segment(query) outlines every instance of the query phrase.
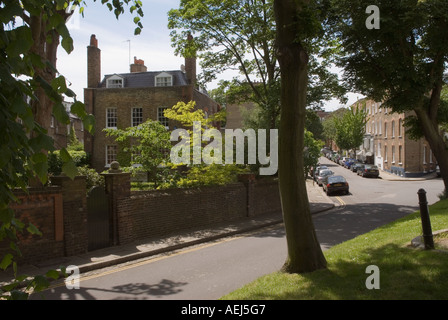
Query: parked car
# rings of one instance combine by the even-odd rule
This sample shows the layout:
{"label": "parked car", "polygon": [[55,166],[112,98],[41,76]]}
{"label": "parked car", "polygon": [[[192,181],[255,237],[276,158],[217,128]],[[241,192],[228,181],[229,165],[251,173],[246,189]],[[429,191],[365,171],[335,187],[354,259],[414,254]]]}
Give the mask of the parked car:
{"label": "parked car", "polygon": [[348,159],[345,161],[343,166],[348,169],[350,169],[350,167],[351,167],[353,163],[355,163],[356,160],[354,159],[348,158],[350,159]]}
{"label": "parked car", "polygon": [[317,178],[317,182],[319,186],[322,186],[324,182],[329,176],[334,175],[334,172],[329,169],[322,169],[324,170],[320,170],[318,175]]}
{"label": "parked car", "polygon": [[376,165],[366,164],[358,168],[358,175],[360,175],[363,177],[379,177],[379,170],[377,166]]}
{"label": "parked car", "polygon": [[440,168],[437,164],[436,169],[437,178],[438,177],[442,176],[441,175]]}
{"label": "parked car", "polygon": [[317,180],[317,176],[319,175],[319,171],[321,170],[328,169],[328,167],[324,165],[320,165],[316,167],[313,174],[313,178],[316,182]]}
{"label": "parked car", "polygon": [[345,161],[349,158],[347,157],[342,157],[341,159],[340,157],[339,164],[339,165],[344,166]]}
{"label": "parked car", "polygon": [[340,159],[340,155],[338,153],[334,153],[331,157],[331,160],[336,163],[338,163],[339,159]]}
{"label": "parked car", "polygon": [[350,168],[351,171],[357,173],[358,168],[362,166],[364,164],[360,162],[356,162],[352,164]]}
{"label": "parked car", "polygon": [[325,194],[329,195],[336,192],[341,192],[345,194],[349,194],[349,185],[347,181],[343,176],[338,175],[328,176],[327,182],[324,186],[323,184],[323,190],[327,193]]}

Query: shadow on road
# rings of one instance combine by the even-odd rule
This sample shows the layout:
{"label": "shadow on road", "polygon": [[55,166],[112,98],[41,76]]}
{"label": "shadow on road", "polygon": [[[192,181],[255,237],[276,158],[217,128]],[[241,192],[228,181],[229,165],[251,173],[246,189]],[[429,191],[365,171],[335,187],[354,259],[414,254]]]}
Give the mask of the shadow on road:
{"label": "shadow on road", "polygon": [[[70,290],[63,286],[55,288],[31,295],[29,300],[107,300],[111,299],[120,300],[150,300],[151,297],[158,298],[165,296],[175,295],[183,290],[181,288],[189,283],[181,282],[174,282],[170,280],[164,279],[156,284],[134,283],[130,283],[114,286],[109,289],[106,288],[90,287],[83,286],[83,281],[80,282],[80,288]],[[108,293],[112,293],[111,298],[108,298]],[[96,292],[95,296],[92,292]],[[99,296],[105,298],[98,298]]]}

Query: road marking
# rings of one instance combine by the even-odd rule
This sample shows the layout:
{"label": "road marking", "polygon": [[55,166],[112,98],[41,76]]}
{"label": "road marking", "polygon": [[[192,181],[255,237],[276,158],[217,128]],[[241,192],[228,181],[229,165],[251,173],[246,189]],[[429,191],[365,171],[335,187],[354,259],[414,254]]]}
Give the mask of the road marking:
{"label": "road marking", "polygon": [[[181,255],[193,252],[211,247],[220,244],[243,238],[251,234],[257,233],[256,231],[245,233],[240,236],[231,236],[227,238],[222,239],[219,241],[206,243],[202,245],[195,246],[191,248],[180,251],[174,251],[167,253],[162,256],[155,257],[141,258],[145,261],[135,262],[131,261],[129,265],[118,267],[108,271],[104,271],[96,274],[84,276],[80,274],[79,282],[93,279],[123,271],[155,262],[160,261],[164,259]],[[46,290],[62,287],[66,285],[64,280],[60,280],[63,282],[49,286]],[[259,232],[262,230],[256,230]],[[261,229],[263,230],[266,228]]]}
{"label": "road marking", "polygon": [[338,196],[335,197],[340,204],[340,208],[342,209],[345,208],[346,204],[343,199]]}

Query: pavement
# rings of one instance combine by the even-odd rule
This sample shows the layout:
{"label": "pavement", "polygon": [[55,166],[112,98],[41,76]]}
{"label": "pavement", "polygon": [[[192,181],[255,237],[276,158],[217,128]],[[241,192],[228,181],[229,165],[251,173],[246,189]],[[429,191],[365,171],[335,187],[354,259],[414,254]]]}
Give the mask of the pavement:
{"label": "pavement", "polygon": [[[56,270],[63,266],[74,266],[78,267],[81,274],[104,268],[113,266],[124,263],[130,263],[153,256],[170,252],[207,242],[213,241],[230,236],[241,234],[274,225],[283,223],[281,212],[257,216],[224,223],[216,224],[206,228],[187,230],[161,238],[152,238],[130,244],[110,247],[89,252],[85,254],[48,260],[32,264],[22,265],[18,267],[18,275],[24,274],[30,276],[43,275],[50,270]],[[333,208],[335,204],[322,190],[316,183],[309,179],[307,181],[307,188],[310,205],[311,213],[316,214],[324,212]],[[0,271],[0,287],[12,281],[14,277],[13,276],[12,270]]]}
{"label": "pavement", "polygon": [[403,177],[390,173],[386,171],[380,170],[380,178],[384,180],[393,181],[421,181],[426,180],[433,179],[437,178],[437,174],[434,172],[423,175],[424,176],[409,178],[411,177]]}

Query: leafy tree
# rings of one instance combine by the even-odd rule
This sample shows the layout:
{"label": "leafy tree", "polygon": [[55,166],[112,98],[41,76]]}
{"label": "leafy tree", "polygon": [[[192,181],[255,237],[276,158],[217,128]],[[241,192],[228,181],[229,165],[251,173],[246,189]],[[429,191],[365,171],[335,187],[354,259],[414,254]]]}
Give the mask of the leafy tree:
{"label": "leafy tree", "polygon": [[148,177],[152,180],[157,183],[157,174],[160,166],[165,166],[169,161],[169,150],[171,147],[170,138],[170,134],[160,122],[151,120],[150,119],[140,125],[135,127],[131,127],[124,130],[120,129],[104,129],[108,137],[115,137],[115,140],[120,143],[125,143],[126,147],[123,148],[122,152],[131,155],[131,165],[135,166],[133,171],[138,172],[144,172],[148,173]]}
{"label": "leafy tree", "polygon": [[334,123],[336,131],[335,141],[339,148],[345,150],[352,150],[356,156],[356,151],[358,147],[362,144],[364,139],[365,131],[367,120],[367,114],[364,109],[357,106],[352,106],[348,111],[344,113],[342,117],[336,117],[332,119]]}
{"label": "leafy tree", "polygon": [[338,63],[345,69],[345,81],[352,87],[375,101],[382,101],[386,107],[391,107],[394,112],[414,111],[415,119],[407,124],[412,125],[414,134],[417,130],[426,138],[439,164],[446,189],[448,185],[448,150],[440,129],[440,120],[447,117],[443,106],[441,93],[446,80],[445,75],[448,59],[448,2],[443,0],[399,0],[395,1],[383,0],[375,2],[379,9],[379,29],[370,29],[366,27],[366,9],[372,2],[368,0],[340,0],[332,2],[334,13],[332,29],[335,30],[341,45],[341,56]]}
{"label": "leafy tree", "polygon": [[71,126],[70,124],[70,129],[69,134],[67,138],[67,150],[70,151],[82,151],[84,150],[84,146],[83,143],[80,142],[76,134],[75,129],[73,123]]}
{"label": "leafy tree", "polygon": [[[60,44],[69,54],[73,49],[73,42],[65,22],[76,9],[84,11],[85,1],[77,0],[43,0],[39,1],[29,0],[5,0],[0,2],[0,103],[1,107],[0,126],[0,212],[0,241],[8,241],[13,253],[8,253],[1,259],[0,268],[4,270],[12,265],[17,276],[17,265],[13,255],[21,255],[17,243],[17,232],[24,230],[34,233],[39,233],[35,226],[22,224],[9,207],[10,203],[17,200],[13,192],[16,187],[27,191],[28,183],[38,180],[42,183],[47,183],[48,171],[47,151],[54,151],[54,141],[47,134],[52,113],[60,123],[69,124],[69,117],[62,103],[64,95],[75,100],[70,112],[81,118],[87,131],[93,132],[94,118],[86,113],[83,103],[77,101],[74,92],[67,88],[65,77],[57,73],[56,64],[57,50]],[[137,18],[142,14],[141,1],[133,0],[114,1],[102,0],[117,17],[123,13],[125,4],[131,4],[130,11],[136,13],[137,33],[141,30],[141,24]],[[64,164],[62,169],[69,177],[76,176],[76,167],[67,150],[62,148],[60,154]],[[17,282],[5,289],[13,292],[8,298],[15,297],[26,298],[26,294],[20,294],[15,290],[19,281],[25,278],[19,277]],[[36,289],[41,288],[42,278],[35,278],[30,284]]]}
{"label": "leafy tree", "polygon": [[305,128],[313,134],[314,139],[323,140],[324,138],[324,130],[322,122],[320,118],[317,113],[318,109],[311,108],[307,108],[306,113],[306,117]]}
{"label": "leafy tree", "polygon": [[331,145],[332,142],[336,142],[337,136],[336,121],[339,121],[335,118],[342,118],[344,113],[347,112],[347,108],[339,108],[339,109],[333,112],[332,113],[323,123],[323,129],[325,138],[327,142]]}
{"label": "leafy tree", "polygon": [[312,168],[317,166],[321,153],[321,149],[324,145],[322,141],[314,139],[313,133],[305,129],[304,142],[305,148],[303,153],[304,161],[304,165],[305,179]]}
{"label": "leafy tree", "polygon": [[[200,52],[201,66],[203,70],[202,79],[205,83],[215,79],[218,74],[230,70],[237,71],[240,75],[229,81],[221,81],[220,86],[226,97],[225,103],[253,102],[258,110],[256,127],[267,129],[278,128],[280,109],[280,72],[275,45],[276,22],[274,17],[273,0],[227,0],[223,1],[209,0],[182,0],[178,9],[174,9],[169,12],[169,28],[175,30],[171,33],[173,45],[177,48],[176,52],[185,55],[190,55]],[[308,44],[314,53],[309,57],[310,61],[309,66],[312,71],[309,80],[308,105],[313,105],[334,96],[342,98],[346,90],[339,84],[337,76],[328,71],[330,52],[318,38]],[[194,41],[187,41],[187,36],[192,32],[194,36]],[[324,61],[317,57],[325,57]]]}
{"label": "leafy tree", "polygon": [[307,102],[309,50],[306,40],[318,37],[321,32],[321,20],[316,2],[304,0],[274,0],[275,17],[277,28],[276,41],[281,72],[281,117],[279,133],[279,181],[283,215],[287,239],[288,255],[283,268],[284,272],[297,273],[311,272],[319,269],[326,268],[326,261],[319,243],[312,220],[305,182],[303,159],[305,119]]}

